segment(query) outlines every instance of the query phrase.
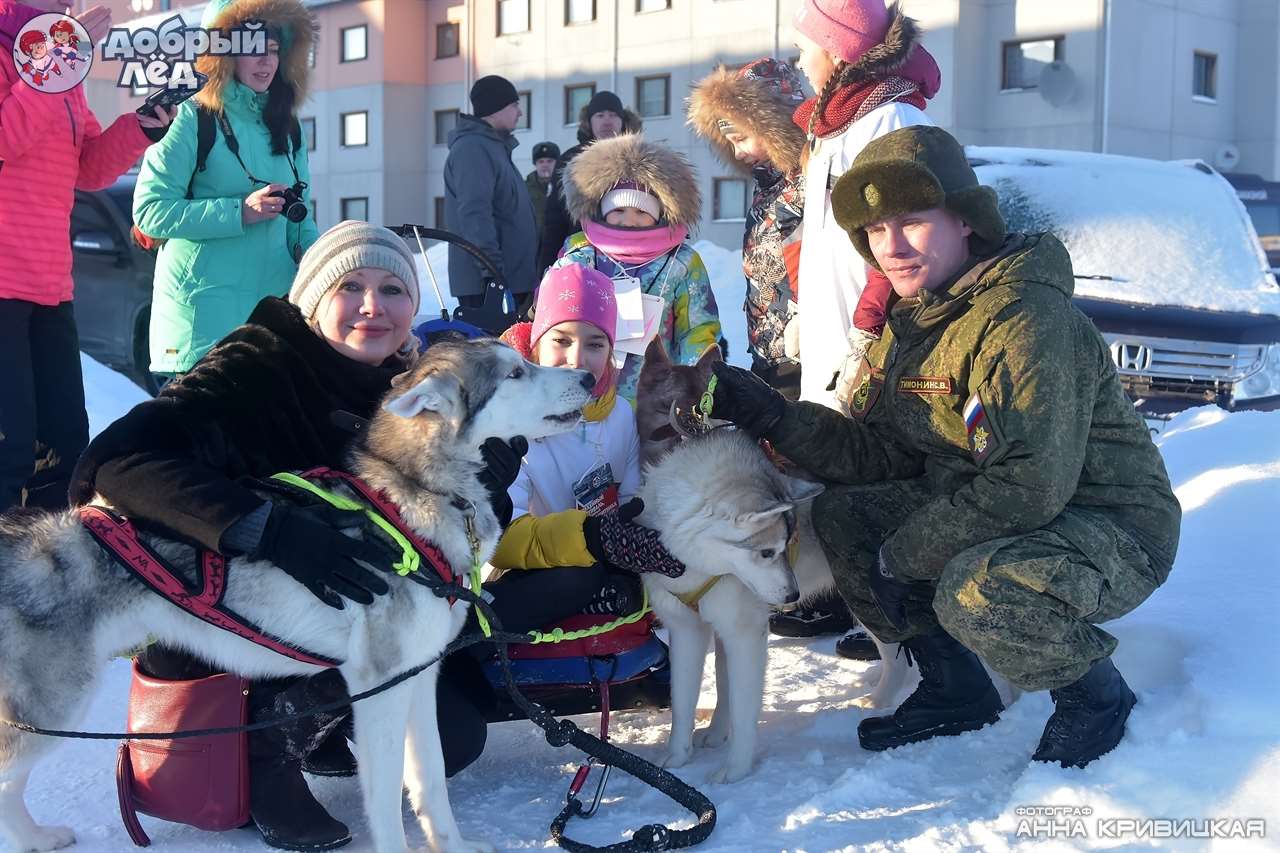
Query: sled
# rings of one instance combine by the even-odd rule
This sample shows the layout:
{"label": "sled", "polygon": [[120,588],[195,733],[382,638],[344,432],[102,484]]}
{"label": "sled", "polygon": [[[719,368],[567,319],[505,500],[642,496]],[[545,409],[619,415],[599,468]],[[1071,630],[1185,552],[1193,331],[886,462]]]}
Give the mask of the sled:
{"label": "sled", "polygon": [[[403,224],[389,229],[403,238],[415,242],[421,255],[440,310],[440,318],[420,324],[414,331],[425,347],[450,336],[474,337],[497,336],[517,321],[516,298],[509,292],[504,278],[484,251],[459,235],[449,231],[413,224]],[[473,257],[487,273],[483,305],[477,307],[459,306],[454,309],[452,318],[445,306],[444,299],[426,251],[424,240],[438,240],[458,247]]]}

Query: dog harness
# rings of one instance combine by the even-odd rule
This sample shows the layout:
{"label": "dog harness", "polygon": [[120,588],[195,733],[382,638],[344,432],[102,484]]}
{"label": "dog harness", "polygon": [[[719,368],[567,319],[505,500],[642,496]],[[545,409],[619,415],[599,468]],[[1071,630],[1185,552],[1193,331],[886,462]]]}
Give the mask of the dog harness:
{"label": "dog harness", "polygon": [[699,604],[702,599],[721,579],[724,575],[715,575],[699,587],[689,592],[675,596],[687,607],[696,613],[699,612]]}

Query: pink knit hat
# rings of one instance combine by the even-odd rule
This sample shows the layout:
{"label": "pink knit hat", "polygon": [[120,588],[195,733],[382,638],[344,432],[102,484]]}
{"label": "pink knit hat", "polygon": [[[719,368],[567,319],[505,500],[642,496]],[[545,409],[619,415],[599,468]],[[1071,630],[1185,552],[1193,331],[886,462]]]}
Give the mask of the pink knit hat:
{"label": "pink knit hat", "polygon": [[562,322],[579,321],[590,323],[603,331],[612,347],[616,336],[617,308],[613,283],[609,277],[594,269],[575,264],[571,264],[548,270],[541,283],[537,295],[534,321],[530,337],[530,345],[535,351],[541,335]]}
{"label": "pink knit hat", "polygon": [[882,41],[888,29],[889,17],[884,0],[804,0],[793,20],[795,28],[834,56],[847,62],[855,62],[869,49]]}

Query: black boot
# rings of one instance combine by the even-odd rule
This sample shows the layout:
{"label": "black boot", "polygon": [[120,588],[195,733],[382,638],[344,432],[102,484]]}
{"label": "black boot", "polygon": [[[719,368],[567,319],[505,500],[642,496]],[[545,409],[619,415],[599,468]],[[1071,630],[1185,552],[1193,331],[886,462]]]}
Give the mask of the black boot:
{"label": "black boot", "polygon": [[1003,708],[1000,698],[978,657],[945,632],[940,630],[936,633],[903,641],[902,646],[920,669],[921,680],[916,689],[892,715],[866,718],[858,726],[859,742],[864,749],[878,751],[926,740],[939,735],[954,735],[979,729],[996,721]]}
{"label": "black boot", "polygon": [[869,633],[865,628],[860,626],[850,631],[837,641],[835,648],[837,655],[847,659],[862,661],[874,661],[880,659],[879,649]]}
{"label": "black boot", "polygon": [[348,844],[352,838],[346,825],[332,817],[313,796],[297,763],[250,759],[250,811],[254,822],[268,846],[292,851],[314,851],[334,849]]}
{"label": "black boot", "polygon": [[325,777],[350,777],[355,775],[357,771],[356,760],[347,741],[353,737],[352,717],[348,715],[347,719],[341,724],[315,749],[308,754],[302,764],[303,771],[309,775]]}
{"label": "black boot", "polygon": [[1113,749],[1123,737],[1126,721],[1137,699],[1109,657],[1096,662],[1084,676],[1068,686],[1050,691],[1056,707],[1048,721],[1033,757],[1035,761],[1060,763],[1064,767],[1082,767]]}

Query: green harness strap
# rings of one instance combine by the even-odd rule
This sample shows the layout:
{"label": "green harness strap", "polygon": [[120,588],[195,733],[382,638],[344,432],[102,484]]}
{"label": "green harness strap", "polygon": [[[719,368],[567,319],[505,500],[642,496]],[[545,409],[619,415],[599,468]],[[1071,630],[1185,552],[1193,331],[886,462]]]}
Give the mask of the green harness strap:
{"label": "green harness strap", "polygon": [[594,627],[567,632],[560,628],[556,628],[549,632],[535,631],[528,632],[531,639],[529,644],[552,644],[587,638],[604,634],[622,626],[636,623],[642,619],[650,610],[647,591],[642,584],[642,600],[640,609],[633,613]]}

